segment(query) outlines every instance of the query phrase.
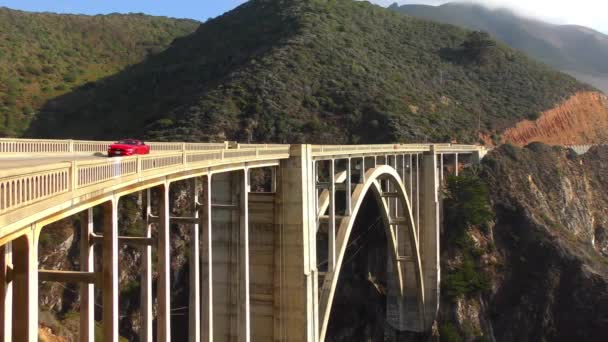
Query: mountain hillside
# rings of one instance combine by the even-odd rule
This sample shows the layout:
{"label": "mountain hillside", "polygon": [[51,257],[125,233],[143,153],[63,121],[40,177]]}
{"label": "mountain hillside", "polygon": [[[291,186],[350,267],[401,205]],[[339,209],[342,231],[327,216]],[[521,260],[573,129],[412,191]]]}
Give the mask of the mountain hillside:
{"label": "mountain hillside", "polygon": [[450,141],[477,142],[478,128],[487,133],[501,131],[525,118],[532,119],[577,93],[591,88],[528,58],[522,53],[495,42],[483,34],[401,15],[369,3],[347,0],[323,1],[251,0],[228,13],[202,24],[194,34],[176,40],[169,49],[101,82],[92,83],[51,101],[44,107],[28,135],[33,136],[108,138],[136,135],[157,139],[213,140],[236,139],[243,141],[310,142]]}
{"label": "mountain hillside", "polygon": [[8,135],[18,135],[26,129],[38,110],[47,100],[70,91],[74,88],[118,72],[128,65],[140,62],[148,55],[164,50],[174,38],[188,34],[194,31],[199,24],[195,21],[146,16],[141,14],[84,16],[85,15],[62,15],[47,13],[29,13],[0,7],[0,137]]}
{"label": "mountain hillside", "polygon": [[[608,335],[608,222],[606,218],[608,177],[608,147],[596,146],[580,157],[571,150],[535,143],[522,148],[505,145],[495,149],[484,158],[478,173],[488,193],[495,218],[486,224],[467,227],[464,232],[457,230],[471,213],[455,212],[460,221],[450,221],[449,209],[446,214],[445,238],[449,241],[441,244],[446,249],[442,256],[442,301],[439,325],[442,341],[604,341]],[[476,195],[473,188],[460,194],[463,204],[471,205],[470,198]],[[445,208],[460,208],[445,201]],[[457,184],[467,184],[468,177]]]}
{"label": "mountain hillside", "polygon": [[533,57],[596,87],[608,93],[608,36],[588,28],[569,25],[556,25],[522,17],[508,10],[502,9],[490,9],[480,5],[469,3],[449,3],[439,6],[415,5],[393,5],[388,8],[395,11],[408,14],[413,16],[487,32],[514,48],[519,49]]}

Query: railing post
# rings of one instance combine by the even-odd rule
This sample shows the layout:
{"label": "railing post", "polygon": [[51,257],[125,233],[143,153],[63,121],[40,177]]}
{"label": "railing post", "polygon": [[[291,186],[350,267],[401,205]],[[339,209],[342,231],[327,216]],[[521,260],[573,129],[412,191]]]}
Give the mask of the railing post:
{"label": "railing post", "polygon": [[[189,279],[189,342],[201,342],[201,313],[200,309],[201,305],[200,290],[201,285],[200,280],[200,256],[199,223],[193,225],[190,232],[191,236],[190,242]],[[199,219],[199,209],[196,207],[199,205],[198,178],[196,177],[192,181],[193,191],[194,217]]]}
{"label": "railing post", "polygon": [[[152,294],[152,246],[148,245],[142,247],[142,255],[141,290],[141,304],[140,313],[141,317],[140,342],[152,342],[153,338]],[[151,189],[146,189],[146,227],[144,236],[147,238],[151,238],[151,219],[152,215],[151,208]],[[141,159],[138,158],[138,168],[141,164]]]}
{"label": "railing post", "polygon": [[[93,342],[95,338],[94,329],[94,284],[80,283],[80,296],[81,300],[80,307],[80,327],[79,342]],[[91,235],[94,231],[93,222],[93,208],[88,208],[85,215],[86,219],[81,224],[80,251],[80,267],[82,272],[94,272],[94,250],[93,245],[90,240]]]}
{"label": "railing post", "polygon": [[12,286],[12,282],[9,278],[9,270],[13,268],[12,261],[12,243],[9,242],[0,247],[0,339],[7,342],[11,341],[12,331],[12,316],[13,302],[12,298],[13,294]]}
{"label": "railing post", "polygon": [[75,191],[78,187],[78,174],[77,161],[72,161],[71,164],[70,172],[71,186],[71,191]]}
{"label": "railing post", "polygon": [[74,151],[75,153],[74,148],[74,141],[70,139],[69,142],[69,146],[68,148],[69,152],[73,153]]}
{"label": "railing post", "polygon": [[32,231],[12,242],[13,252],[13,317],[12,340],[17,341],[38,342],[38,274],[37,243],[33,227]]}
{"label": "railing post", "polygon": [[169,231],[170,227],[170,213],[169,190],[170,184],[166,181],[161,187],[161,194],[159,215],[158,236],[158,248],[157,252],[158,262],[157,271],[158,269],[157,296],[158,307],[157,316],[157,341],[164,342],[169,342],[171,338],[170,331],[170,239]]}
{"label": "railing post", "polygon": [[113,199],[101,205],[103,212],[103,243],[102,241],[103,254],[103,342],[117,342],[119,334],[118,327],[119,318],[118,301],[119,292],[118,287],[118,228],[117,199]]}

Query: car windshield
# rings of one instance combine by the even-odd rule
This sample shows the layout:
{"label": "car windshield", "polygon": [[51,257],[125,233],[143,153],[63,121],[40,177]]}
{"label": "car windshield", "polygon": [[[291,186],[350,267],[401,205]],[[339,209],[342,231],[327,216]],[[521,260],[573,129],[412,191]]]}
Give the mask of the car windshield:
{"label": "car windshield", "polygon": [[137,145],[137,141],[133,140],[122,140],[117,142],[119,143],[117,144],[133,145]]}

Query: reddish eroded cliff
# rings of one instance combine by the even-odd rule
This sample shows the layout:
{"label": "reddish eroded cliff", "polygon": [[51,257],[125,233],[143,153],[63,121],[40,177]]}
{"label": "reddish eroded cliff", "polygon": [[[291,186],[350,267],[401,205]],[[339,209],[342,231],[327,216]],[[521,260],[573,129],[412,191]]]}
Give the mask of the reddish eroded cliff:
{"label": "reddish eroded cliff", "polygon": [[536,141],[554,145],[591,144],[604,143],[608,141],[608,96],[598,92],[579,92],[553,109],[543,112],[536,121],[525,120],[517,123],[515,127],[507,129],[503,135],[503,141],[512,143],[516,145],[524,145]]}

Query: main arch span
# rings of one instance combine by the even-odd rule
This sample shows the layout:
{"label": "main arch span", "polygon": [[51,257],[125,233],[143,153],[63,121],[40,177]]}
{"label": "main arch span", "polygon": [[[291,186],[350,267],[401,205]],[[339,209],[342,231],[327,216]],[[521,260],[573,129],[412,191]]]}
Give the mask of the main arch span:
{"label": "main arch span", "polygon": [[[245,145],[229,142],[221,144],[153,143],[151,155],[108,159],[93,156],[106,151],[109,142],[0,139],[0,316],[0,333],[5,341],[38,341],[38,286],[40,281],[80,284],[80,341],[94,341],[94,320],[101,321],[104,341],[117,341],[119,309],[118,251],[121,244],[133,245],[142,252],[140,341],[170,341],[172,328],[170,292],[171,278],[170,228],[177,223],[189,228],[191,242],[189,247],[190,269],[187,334],[189,341],[325,341],[333,301],[353,226],[365,196],[371,193],[379,207],[387,241],[388,271],[387,320],[395,329],[405,331],[424,331],[429,329],[436,316],[439,291],[440,186],[445,172],[456,172],[467,164],[477,162],[486,151],[480,146],[443,144],[326,146],[316,145]],[[81,226],[80,270],[45,270],[38,266],[38,245],[40,232],[52,223],[79,213],[86,218]],[[118,201],[125,196],[139,193],[144,199],[147,228],[142,236],[119,236]],[[169,192],[175,186],[189,189],[193,212],[187,217],[173,217]],[[272,174],[269,188],[262,192],[251,189],[251,173],[259,168]],[[95,317],[95,289],[102,292],[102,314]],[[100,245],[103,251],[100,269],[95,269],[94,245]],[[102,226],[94,228],[93,207],[103,214]],[[158,278],[152,279],[152,263],[158,271]],[[155,226],[159,233],[152,236],[150,228]]]}

